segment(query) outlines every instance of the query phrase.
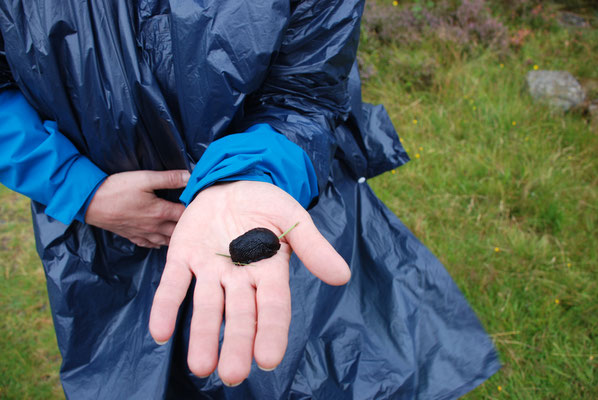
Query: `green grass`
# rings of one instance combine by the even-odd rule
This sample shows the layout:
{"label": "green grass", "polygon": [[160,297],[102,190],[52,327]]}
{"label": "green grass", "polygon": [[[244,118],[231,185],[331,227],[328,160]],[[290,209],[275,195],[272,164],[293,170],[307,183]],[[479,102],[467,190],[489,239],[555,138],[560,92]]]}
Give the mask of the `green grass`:
{"label": "green grass", "polygon": [[[541,69],[566,69],[580,78],[598,79],[598,36],[595,30],[581,31],[579,35],[561,28],[547,32],[536,31],[518,52],[513,50],[507,55],[481,49],[467,56],[430,38],[416,48],[362,41],[361,56],[364,63],[374,65],[376,73],[364,82],[365,101],[385,104],[412,161],[399,169],[369,181],[377,194],[443,262],[495,341],[504,366],[502,370],[465,398],[506,398],[531,399],[598,398],[598,147],[598,133],[578,111],[565,114],[533,102],[525,90],[525,74],[536,65]],[[411,83],[396,72],[420,71],[423,65],[434,72],[432,82]]]}
{"label": "green grass", "polygon": [[[416,46],[392,44],[381,45],[373,38],[362,38],[359,57],[376,72],[364,81],[364,100],[385,105],[413,162],[369,181],[376,192],[402,220],[444,263],[497,345],[504,368],[476,390],[467,395],[466,399],[598,399],[598,133],[581,112],[560,113],[532,101],[525,91],[524,76],[536,64],[541,69],[566,69],[585,82],[598,82],[598,30],[570,30],[553,26],[546,30],[536,30],[520,48],[498,53],[484,48],[463,49],[430,37]],[[0,295],[1,317],[0,399],[46,399],[63,397],[58,378],[60,359],[53,331],[42,269],[35,253],[27,200],[1,187],[0,192]]]}
{"label": "green grass", "polygon": [[0,399],[43,399],[64,398],[59,378],[60,357],[53,328],[43,270],[36,252],[28,200],[22,196],[12,192],[0,185],[0,305],[1,309],[0,326],[1,339],[0,344]]}

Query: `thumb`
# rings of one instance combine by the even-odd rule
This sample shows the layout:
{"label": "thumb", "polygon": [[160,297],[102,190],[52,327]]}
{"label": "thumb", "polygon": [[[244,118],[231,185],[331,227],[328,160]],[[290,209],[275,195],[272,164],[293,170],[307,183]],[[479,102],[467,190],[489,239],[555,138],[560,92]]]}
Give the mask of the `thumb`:
{"label": "thumb", "polygon": [[293,250],[309,271],[327,284],[336,286],[346,284],[352,275],[349,267],[345,261],[327,240],[322,235],[314,224],[309,214],[305,212],[299,219],[299,224],[285,236],[285,238]]}
{"label": "thumb", "polygon": [[145,175],[144,178],[144,187],[150,190],[167,189],[175,189],[185,187],[191,174],[186,170],[169,170],[167,171],[143,171]]}

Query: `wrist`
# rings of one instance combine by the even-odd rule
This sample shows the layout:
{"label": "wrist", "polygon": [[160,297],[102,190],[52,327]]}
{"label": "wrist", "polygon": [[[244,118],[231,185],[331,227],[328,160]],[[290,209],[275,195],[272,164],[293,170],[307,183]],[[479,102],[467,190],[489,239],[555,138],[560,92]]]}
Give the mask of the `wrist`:
{"label": "wrist", "polygon": [[275,131],[267,124],[257,124],[243,133],[230,135],[212,143],[203,155],[194,169],[188,184],[180,199],[184,204],[188,205],[196,194],[201,190],[212,185],[217,182],[236,181],[240,180],[264,182],[273,184],[288,193],[306,209],[318,195],[317,180],[314,168],[307,154],[298,146],[279,133]]}

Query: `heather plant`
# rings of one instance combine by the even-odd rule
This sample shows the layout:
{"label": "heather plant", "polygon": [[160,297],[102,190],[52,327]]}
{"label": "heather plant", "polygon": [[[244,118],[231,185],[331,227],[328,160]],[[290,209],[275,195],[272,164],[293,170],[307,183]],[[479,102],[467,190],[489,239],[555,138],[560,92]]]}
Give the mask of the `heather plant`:
{"label": "heather plant", "polygon": [[500,49],[504,49],[507,44],[507,29],[500,21],[492,16],[489,8],[484,0],[463,0],[455,14],[456,21],[452,24],[462,31],[467,40],[488,47],[492,47]]}
{"label": "heather plant", "polygon": [[[438,66],[450,64],[454,58],[461,58],[463,54],[471,54],[488,48],[503,54],[508,48],[509,44],[508,30],[492,13],[485,0],[471,0],[453,1],[445,0],[440,2],[418,1],[406,4],[395,2],[367,1],[363,18],[361,42],[362,51],[358,58],[362,78],[367,80],[375,76],[380,68],[392,70],[395,77],[408,92],[431,89],[435,84],[435,77]],[[429,52],[421,52],[422,48],[431,43],[442,48],[435,54],[443,54],[443,57],[430,57]],[[368,54],[368,49],[375,49],[374,54]],[[385,54],[394,54],[388,59]]]}
{"label": "heather plant", "polygon": [[422,29],[424,21],[420,18],[416,18],[411,9],[399,8],[401,9],[394,8],[388,4],[380,3],[373,1],[367,1],[362,21],[362,36],[367,40],[376,40],[383,44],[397,43],[401,43],[409,45],[414,45],[422,41]]}
{"label": "heather plant", "polygon": [[409,5],[399,6],[398,2],[391,3],[372,1],[366,3],[366,8],[363,19],[363,27],[362,32],[367,40],[375,40],[383,44],[393,43],[408,47],[416,46],[425,39],[431,37],[457,44],[466,51],[473,49],[479,45],[502,50],[508,45],[508,32],[506,28],[499,20],[494,17],[485,0],[463,0],[458,3],[446,1],[430,2],[417,1]]}

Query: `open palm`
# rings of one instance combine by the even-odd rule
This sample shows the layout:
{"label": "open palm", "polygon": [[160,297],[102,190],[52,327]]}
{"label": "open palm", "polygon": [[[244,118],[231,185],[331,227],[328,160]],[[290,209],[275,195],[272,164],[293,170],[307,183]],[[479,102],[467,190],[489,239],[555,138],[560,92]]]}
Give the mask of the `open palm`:
{"label": "open palm", "polygon": [[[341,286],[350,279],[350,270],[345,262],[319,232],[306,211],[287,193],[273,185],[261,182],[239,181],[215,185],[201,191],[184,212],[177,225],[171,239],[166,265],[151,310],[150,331],[155,340],[160,343],[168,340],[173,333],[178,310],[194,277],[196,281],[193,297],[193,314],[191,323],[188,362],[191,371],[200,378],[211,374],[218,365],[218,374],[224,383],[231,386],[241,383],[249,374],[253,357],[261,369],[271,370],[280,363],[286,350],[291,316],[291,304],[289,284],[289,261],[292,250],[313,274],[328,284]],[[235,266],[230,259],[217,254],[228,254],[229,241],[256,227],[266,227],[278,235],[298,222],[300,223],[281,240],[281,248],[273,257],[244,266]],[[222,348],[218,359],[219,334],[224,313],[226,323]]]}

